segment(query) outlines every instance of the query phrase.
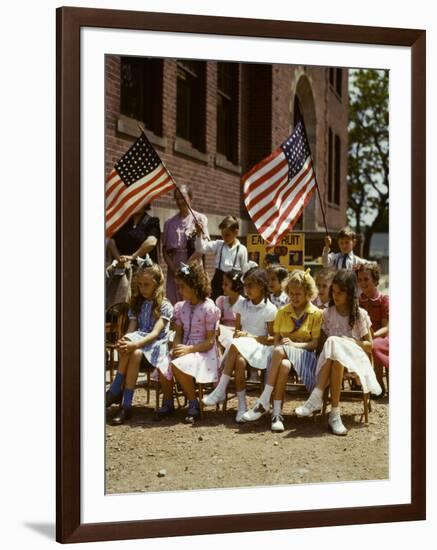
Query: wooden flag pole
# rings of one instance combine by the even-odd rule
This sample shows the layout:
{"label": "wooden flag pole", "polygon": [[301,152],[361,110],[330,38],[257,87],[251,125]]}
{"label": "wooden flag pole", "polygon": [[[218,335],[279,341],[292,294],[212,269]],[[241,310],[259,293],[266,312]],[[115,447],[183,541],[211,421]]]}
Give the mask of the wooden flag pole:
{"label": "wooden flag pole", "polygon": [[[314,176],[316,187],[323,218],[324,225],[325,227],[326,235],[330,235],[329,234],[327,226],[325,213],[322,202],[320,191],[314,166],[313,165]],[[310,152],[311,158],[311,162],[313,162],[312,159],[312,155],[308,138],[302,114],[301,114],[299,110],[299,115],[301,120],[303,129],[305,136]]]}
{"label": "wooden flag pole", "polygon": [[[192,215],[196,225],[197,226],[201,228],[202,235],[205,235],[203,228],[196,217],[190,205],[176,183],[170,171],[165,164],[163,160],[159,157],[161,162],[165,169],[168,173],[176,189],[181,197],[185,203],[188,209]],[[146,138],[149,141],[145,132],[145,130],[141,124],[137,122],[137,125],[141,132]]]}

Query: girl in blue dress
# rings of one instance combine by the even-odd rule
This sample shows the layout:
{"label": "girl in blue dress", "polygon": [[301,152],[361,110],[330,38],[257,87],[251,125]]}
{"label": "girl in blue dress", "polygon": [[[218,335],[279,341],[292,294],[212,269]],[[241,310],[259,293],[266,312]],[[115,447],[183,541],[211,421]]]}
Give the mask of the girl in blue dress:
{"label": "girl in blue dress", "polygon": [[106,395],[106,407],[118,402],[122,393],[121,408],[112,421],[115,424],[122,424],[125,420],[130,418],[132,413],[132,401],[141,362],[144,358],[148,364],[165,373],[168,369],[168,346],[169,322],[173,314],[173,308],[171,304],[164,296],[164,275],[158,264],[144,264],[137,272],[136,281],[128,315],[129,323],[127,332],[117,343],[119,355],[119,364],[116,376]]}

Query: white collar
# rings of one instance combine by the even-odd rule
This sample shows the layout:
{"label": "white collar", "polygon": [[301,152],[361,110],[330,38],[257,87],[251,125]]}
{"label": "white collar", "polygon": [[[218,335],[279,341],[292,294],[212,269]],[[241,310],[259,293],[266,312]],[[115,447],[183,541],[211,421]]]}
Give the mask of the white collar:
{"label": "white collar", "polygon": [[231,247],[226,243],[223,240],[223,244],[228,250],[232,250],[236,247],[240,245],[240,241],[236,238],[234,243],[232,247]]}

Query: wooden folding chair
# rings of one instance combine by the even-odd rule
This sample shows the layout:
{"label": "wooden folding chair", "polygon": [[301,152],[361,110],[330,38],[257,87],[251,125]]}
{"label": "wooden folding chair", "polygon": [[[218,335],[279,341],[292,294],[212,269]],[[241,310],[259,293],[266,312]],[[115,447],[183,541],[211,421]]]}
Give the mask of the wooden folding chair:
{"label": "wooden folding chair", "polygon": [[124,303],[119,303],[113,305],[106,310],[105,321],[105,348],[107,356],[107,366],[110,372],[110,382],[112,383],[114,376],[114,372],[118,365],[118,352],[117,355],[117,359],[115,359],[116,347],[117,341],[125,334],[127,319],[128,304]]}
{"label": "wooden folding chair", "polygon": [[[354,373],[350,373],[344,368],[342,388],[340,395],[340,401],[344,398],[355,399],[360,399],[363,403],[363,411],[360,417],[360,421],[361,423],[364,417],[364,424],[369,424],[369,414],[372,409],[370,394],[364,392],[360,385],[360,378]],[[329,385],[325,390],[323,396],[323,404],[321,416],[324,417],[328,403],[330,399]],[[373,369],[373,358],[370,352],[368,356]]]}

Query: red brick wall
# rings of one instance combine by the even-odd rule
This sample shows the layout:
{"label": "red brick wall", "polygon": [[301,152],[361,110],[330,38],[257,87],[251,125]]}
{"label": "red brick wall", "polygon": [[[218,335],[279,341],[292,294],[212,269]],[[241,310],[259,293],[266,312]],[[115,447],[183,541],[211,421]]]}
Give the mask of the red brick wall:
{"label": "red brick wall", "polygon": [[[267,155],[288,136],[292,125],[295,88],[301,74],[305,75],[310,83],[316,118],[316,158],[317,172],[322,195],[325,191],[327,168],[327,128],[329,124],[341,138],[343,157],[341,165],[342,175],[341,206],[337,208],[327,207],[328,226],[335,231],[345,223],[347,194],[346,178],[347,174],[347,91],[340,100],[329,86],[325,68],[278,65],[246,64],[240,66],[239,155],[243,173]],[[193,207],[201,212],[223,216],[232,214],[248,219],[243,203],[239,174],[216,165],[216,108],[217,62],[207,62],[206,98],[206,156],[204,160],[198,160],[175,151],[176,131],[176,97],[177,85],[175,60],[163,60],[163,129],[164,145],[155,144],[156,149],[178,183],[188,182],[192,187],[194,194]],[[120,114],[120,59],[115,56],[106,56],[106,149],[105,168],[107,173],[136,138],[117,131],[117,120]],[[174,208],[174,203],[170,193],[154,201],[154,206]],[[320,208],[317,200],[315,215],[319,226],[323,226]],[[344,71],[344,90],[347,90],[347,71]]]}

